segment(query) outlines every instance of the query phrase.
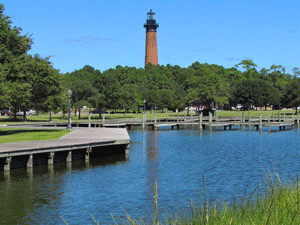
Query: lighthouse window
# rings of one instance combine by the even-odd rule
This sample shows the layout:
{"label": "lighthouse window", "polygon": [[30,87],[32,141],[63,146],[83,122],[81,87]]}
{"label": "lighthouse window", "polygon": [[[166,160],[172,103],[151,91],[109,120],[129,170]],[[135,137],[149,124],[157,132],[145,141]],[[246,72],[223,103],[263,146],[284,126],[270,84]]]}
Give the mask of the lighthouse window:
{"label": "lighthouse window", "polygon": [[151,12],[153,11],[151,9],[150,12],[148,14],[148,20],[155,20],[155,15],[154,17],[155,13]]}

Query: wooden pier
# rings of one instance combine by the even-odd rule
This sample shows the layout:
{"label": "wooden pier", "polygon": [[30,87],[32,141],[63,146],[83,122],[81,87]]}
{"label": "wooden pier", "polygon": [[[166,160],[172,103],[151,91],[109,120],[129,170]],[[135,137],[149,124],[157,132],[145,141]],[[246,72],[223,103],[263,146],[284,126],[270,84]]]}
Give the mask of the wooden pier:
{"label": "wooden pier", "polygon": [[[84,158],[85,161],[88,162],[92,154],[100,154],[109,155],[115,153],[128,155],[128,151],[130,138],[126,129],[122,128],[76,128],[71,132],[61,138],[55,140],[39,141],[17,142],[0,144],[0,170],[8,171],[15,166],[26,163],[27,168],[32,168],[35,164],[46,163],[51,166],[56,162],[60,162],[64,161],[70,164],[74,158]],[[109,147],[105,149],[104,147]]]}
{"label": "wooden pier", "polygon": [[[284,130],[288,128],[291,128],[295,125],[299,124],[298,121],[293,118],[281,118],[259,117],[245,118],[247,117],[224,117],[220,118],[209,116],[189,116],[191,117],[183,116],[172,117],[158,118],[146,118],[145,113],[142,118],[138,119],[110,119],[110,120],[103,118],[102,120],[76,121],[72,121],[72,127],[80,127],[99,128],[103,127],[108,128],[126,128],[129,130],[135,128],[135,127],[145,129],[154,129],[152,130],[165,129],[183,129],[191,127],[195,129],[219,129],[230,130],[234,127],[236,130],[236,127],[255,127],[258,131],[264,127],[272,128],[276,127],[280,130]],[[68,123],[64,122],[44,122],[42,123],[26,123],[27,126],[42,127],[66,127]],[[22,125],[14,124],[17,126],[24,126]]]}

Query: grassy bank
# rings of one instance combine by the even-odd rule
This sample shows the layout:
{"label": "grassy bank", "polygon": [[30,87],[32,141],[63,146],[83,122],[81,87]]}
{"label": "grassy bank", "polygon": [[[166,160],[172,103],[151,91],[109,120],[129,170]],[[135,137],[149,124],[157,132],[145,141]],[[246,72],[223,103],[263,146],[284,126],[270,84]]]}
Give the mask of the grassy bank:
{"label": "grassy bank", "polygon": [[26,129],[4,128],[6,129],[0,129],[0,143],[18,142],[27,141],[35,141],[44,140],[57,139],[65,135],[71,131],[65,130],[57,130],[27,129]]}
{"label": "grassy bank", "polygon": [[[164,218],[158,221],[156,216],[151,224],[187,225],[227,225],[229,224],[234,225],[249,224],[257,225],[294,224],[300,224],[300,187],[298,178],[296,182],[288,184],[282,184],[278,176],[275,182],[270,178],[265,181],[265,188],[258,193],[233,201],[230,203],[225,202],[210,204],[204,198],[204,203],[198,207],[191,205],[190,210],[180,210],[175,214],[171,215],[167,218]],[[121,220],[120,223],[114,217],[113,220],[114,224],[146,224],[141,220],[138,221],[133,219],[127,214],[127,221]],[[96,225],[101,223],[96,222],[94,218]],[[158,206],[159,204],[159,195],[158,197]]]}
{"label": "grassy bank", "polygon": [[267,188],[267,191],[259,194],[253,197],[248,197],[235,201],[230,204],[226,203],[222,203],[218,205],[211,205],[207,203],[199,208],[191,207],[191,216],[187,217],[183,213],[179,213],[176,217],[169,220],[166,224],[225,224],[251,224],[255,225],[266,224],[300,224],[300,190],[299,183],[287,185],[282,185],[279,180],[276,184],[272,182]]}

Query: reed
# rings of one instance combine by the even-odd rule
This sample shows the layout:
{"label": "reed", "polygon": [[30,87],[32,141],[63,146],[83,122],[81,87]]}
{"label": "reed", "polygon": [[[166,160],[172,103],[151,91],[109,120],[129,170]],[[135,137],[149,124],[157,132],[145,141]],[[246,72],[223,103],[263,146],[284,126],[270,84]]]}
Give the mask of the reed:
{"label": "reed", "polygon": [[[159,221],[158,212],[158,193],[157,182],[155,182],[155,193],[154,202],[155,214],[153,222],[147,223],[142,219],[138,220],[134,219],[124,211],[126,218],[125,220],[117,216],[112,216],[112,220],[113,224],[129,224],[133,225],[146,224],[153,224],[157,225],[161,224],[176,225],[229,225],[239,225],[243,224],[252,225],[265,225],[286,224],[293,225],[300,224],[300,186],[298,176],[295,181],[287,184],[281,183],[279,176],[275,174],[276,179],[275,180],[271,174],[264,178],[264,185],[253,191],[249,196],[245,196],[239,199],[234,199],[229,203],[225,201],[217,203],[209,203],[205,197],[205,185],[203,181],[203,201],[202,205],[195,207],[191,199],[191,207],[187,210],[180,209],[175,215],[168,214],[167,218],[163,218]],[[95,224],[100,224],[92,214],[91,216]],[[66,224],[68,224],[66,220],[61,216],[62,221]],[[257,193],[255,192],[261,190]]]}
{"label": "reed", "polygon": [[210,204],[205,200],[203,201],[203,205],[199,207],[195,207],[191,204],[190,212],[180,212],[172,218],[168,220],[166,224],[170,224],[174,225],[179,224],[181,225],[186,224],[207,224],[205,225],[214,224],[251,224],[255,225],[264,224],[300,224],[300,187],[298,178],[294,183],[282,184],[278,176],[275,181],[271,176],[265,179],[265,189],[254,195],[246,196],[238,200],[233,200],[231,203],[225,202]]}
{"label": "reed", "polygon": [[[172,215],[170,213],[167,217],[160,221],[158,219],[158,211],[157,207],[158,203],[157,186],[156,182],[154,205],[155,209],[155,217],[152,224],[185,225],[215,225],[230,224],[234,225],[247,224],[259,225],[288,224],[300,224],[300,187],[298,178],[294,183],[282,184],[277,173],[275,175],[276,179],[275,180],[271,174],[264,178],[264,185],[253,191],[249,196],[245,196],[239,199],[232,200],[231,203],[224,201],[217,203],[209,203],[205,197],[205,185],[203,182],[203,203],[199,206],[194,206],[192,201],[189,209],[180,209],[177,213]],[[126,215],[128,221],[121,220],[121,224],[133,224],[131,225],[146,224],[143,220],[138,221],[133,219],[127,214]],[[115,221],[114,219],[114,224],[119,224]]]}

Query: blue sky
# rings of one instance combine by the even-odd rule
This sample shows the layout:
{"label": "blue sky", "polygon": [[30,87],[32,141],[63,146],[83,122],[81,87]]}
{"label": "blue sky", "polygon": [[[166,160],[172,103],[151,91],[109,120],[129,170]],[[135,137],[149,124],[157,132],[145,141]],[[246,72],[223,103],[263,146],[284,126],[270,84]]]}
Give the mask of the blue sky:
{"label": "blue sky", "polygon": [[159,64],[164,65],[170,64],[188,68],[195,61],[202,63],[217,64],[229,68],[246,58],[252,60],[258,65],[257,69],[268,68],[273,64],[283,66],[292,74],[292,67],[300,67],[300,1],[292,0],[253,0],[249,1],[231,0],[151,0],[27,0],[1,0],[5,8],[5,14],[11,17],[13,24],[23,29],[23,34],[27,33],[31,34],[34,41],[30,54],[39,54],[43,57],[51,56],[50,60],[55,68],[64,73],[73,71],[87,65],[103,71],[110,68],[114,68],[118,65],[125,66],[144,67],[145,49],[145,30],[143,26],[146,20],[147,14],[151,8],[156,14],[156,19],[159,24],[157,31],[158,53]]}

